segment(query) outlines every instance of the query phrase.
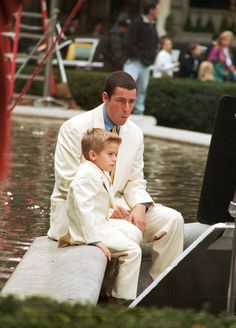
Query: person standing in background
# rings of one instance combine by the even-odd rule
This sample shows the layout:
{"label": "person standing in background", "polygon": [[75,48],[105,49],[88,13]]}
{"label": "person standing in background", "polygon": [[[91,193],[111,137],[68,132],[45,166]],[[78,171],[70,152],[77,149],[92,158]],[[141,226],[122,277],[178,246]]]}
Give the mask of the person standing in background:
{"label": "person standing in background", "polygon": [[161,48],[160,52],[157,54],[153,69],[153,77],[159,78],[164,77],[173,77],[175,68],[179,66],[179,62],[173,62],[171,52],[172,54],[172,47],[173,47],[171,39],[167,37],[163,37],[160,42]]}
{"label": "person standing in background", "polygon": [[143,7],[143,15],[137,17],[131,24],[128,30],[125,44],[125,48],[127,57],[127,61],[125,62],[123,70],[131,75],[137,83],[137,96],[135,106],[133,113],[136,114],[143,114],[145,110],[145,102],[146,92],[148,87],[150,74],[150,66],[153,65],[156,56],[158,41],[158,36],[156,24],[156,19],[159,14],[159,5],[157,1],[147,1]]}

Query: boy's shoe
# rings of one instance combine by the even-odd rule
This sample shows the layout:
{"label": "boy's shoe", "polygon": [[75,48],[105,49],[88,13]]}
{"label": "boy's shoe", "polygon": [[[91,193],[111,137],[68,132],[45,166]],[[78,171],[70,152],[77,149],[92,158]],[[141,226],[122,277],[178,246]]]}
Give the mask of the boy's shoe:
{"label": "boy's shoe", "polygon": [[120,306],[124,306],[128,307],[132,302],[134,300],[128,300],[119,298],[115,298],[111,296],[109,297],[107,297],[106,302],[108,304],[116,305]]}

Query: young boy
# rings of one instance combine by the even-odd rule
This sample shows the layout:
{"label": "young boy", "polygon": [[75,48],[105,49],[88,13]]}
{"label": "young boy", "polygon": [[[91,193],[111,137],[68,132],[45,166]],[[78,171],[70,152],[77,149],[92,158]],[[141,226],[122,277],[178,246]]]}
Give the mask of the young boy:
{"label": "young boy", "polygon": [[[118,258],[118,272],[112,290],[112,297],[119,302],[119,299],[130,301],[136,297],[138,280],[141,261],[141,250],[137,242],[131,240],[119,226],[118,221],[121,220],[109,219],[109,208],[114,206],[112,188],[109,173],[115,169],[116,158],[121,140],[116,134],[98,128],[94,128],[86,133],[83,138],[81,143],[83,156],[86,160],[80,165],[76,174],[70,186],[67,198],[66,205],[69,222],[69,244],[83,244],[94,245],[102,250],[110,262],[112,256]],[[125,221],[127,225],[133,225],[129,222]],[[140,241],[142,236],[140,231]]]}

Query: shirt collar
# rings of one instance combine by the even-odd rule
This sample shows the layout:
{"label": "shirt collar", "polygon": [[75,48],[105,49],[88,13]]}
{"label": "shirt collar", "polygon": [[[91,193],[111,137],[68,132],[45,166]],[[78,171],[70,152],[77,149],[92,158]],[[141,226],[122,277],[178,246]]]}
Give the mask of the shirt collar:
{"label": "shirt collar", "polygon": [[144,23],[152,24],[156,23],[156,19],[155,18],[150,22],[147,17],[146,15],[141,15],[142,19]]}
{"label": "shirt collar", "polygon": [[[113,126],[115,125],[109,117],[106,111],[105,106],[103,106],[103,116],[104,120],[105,128],[107,131],[111,131]],[[120,127],[121,126],[117,126],[117,131],[119,134]]]}

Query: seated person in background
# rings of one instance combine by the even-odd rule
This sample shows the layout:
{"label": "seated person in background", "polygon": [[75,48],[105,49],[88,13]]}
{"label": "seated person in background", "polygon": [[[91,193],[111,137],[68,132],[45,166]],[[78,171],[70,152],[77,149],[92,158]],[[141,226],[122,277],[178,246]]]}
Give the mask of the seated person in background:
{"label": "seated person in background", "polygon": [[158,53],[155,60],[153,68],[153,77],[159,78],[162,77],[173,77],[175,68],[179,66],[179,62],[173,62],[171,53],[172,51],[172,43],[171,39],[167,37],[163,37],[161,40],[160,45],[161,49]]}
{"label": "seated person in background", "polygon": [[91,37],[100,38],[104,35],[106,29],[102,20],[99,19],[97,20],[93,23],[91,34]]}
{"label": "seated person in background", "polygon": [[198,77],[198,69],[200,64],[202,60],[201,49],[200,45],[197,43],[190,43],[188,47],[185,55],[183,59],[180,63],[180,68],[178,76],[181,77],[186,78],[190,78],[194,79]]}
{"label": "seated person in background", "polygon": [[213,73],[213,64],[211,62],[207,61],[203,61],[199,66],[198,75],[198,79],[202,81],[211,81],[215,80]]}
{"label": "seated person in background", "polygon": [[[112,291],[113,302],[121,303],[136,298],[139,273],[141,262],[141,249],[138,244],[139,240],[133,240],[124,228],[124,224],[132,226],[140,237],[140,242],[142,239],[142,232],[127,219],[109,219],[109,209],[111,205],[114,209],[114,199],[109,172],[115,169],[117,155],[121,139],[117,134],[98,128],[94,128],[87,131],[82,139],[82,152],[86,161],[79,166],[76,174],[69,188],[66,203],[66,207],[69,220],[69,229],[67,234],[59,239],[59,246],[64,247],[68,245],[85,244],[92,245],[100,248],[108,259],[110,261],[112,257],[118,258],[118,273],[115,279]],[[127,218],[129,214],[127,211]]]}
{"label": "seated person in background", "polygon": [[230,31],[225,31],[221,33],[220,34],[216,46],[211,49],[208,56],[208,60],[212,62],[214,66],[214,75],[216,80],[220,81],[231,80],[235,81],[236,79],[236,70],[234,65],[231,51],[233,40],[233,33]]}

